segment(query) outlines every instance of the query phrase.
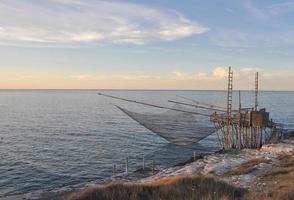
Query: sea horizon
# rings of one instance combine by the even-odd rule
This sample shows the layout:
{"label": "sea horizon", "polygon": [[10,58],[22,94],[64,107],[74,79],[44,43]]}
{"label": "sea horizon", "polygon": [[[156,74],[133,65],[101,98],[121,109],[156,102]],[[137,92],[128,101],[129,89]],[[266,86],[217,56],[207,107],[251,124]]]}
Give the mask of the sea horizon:
{"label": "sea horizon", "polygon": [[[30,88],[20,89],[16,88],[10,89],[2,88],[4,89],[0,89],[0,91],[5,91],[12,90],[10,91],[17,90],[25,90],[29,91],[36,90],[36,91],[41,90],[58,90],[62,91],[71,90],[75,90],[79,91],[83,90],[88,91],[204,91],[227,92],[227,90],[223,89],[130,89],[132,88],[115,89],[109,88],[111,89],[100,88],[102,89],[96,88],[98,89],[92,88],[94,89],[90,88]],[[294,92],[294,90],[259,90],[259,92]],[[245,92],[255,92],[255,90],[253,89],[242,89],[240,90],[233,90],[233,92],[240,92],[238,91]]]}

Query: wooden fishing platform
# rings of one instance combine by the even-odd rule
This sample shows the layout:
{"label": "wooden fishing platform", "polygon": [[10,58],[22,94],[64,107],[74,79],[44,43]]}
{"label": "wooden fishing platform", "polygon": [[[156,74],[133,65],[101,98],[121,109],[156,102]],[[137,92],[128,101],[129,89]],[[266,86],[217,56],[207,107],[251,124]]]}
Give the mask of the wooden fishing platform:
{"label": "wooden fishing platform", "polygon": [[[264,108],[259,108],[259,76],[258,71],[255,76],[255,91],[254,106],[251,108],[242,108],[241,91],[239,91],[239,108],[233,110],[233,70],[229,66],[228,75],[227,100],[227,107],[200,102],[186,97],[178,96],[184,99],[193,102],[191,103],[168,100],[169,102],[178,105],[188,107],[193,107],[194,110],[181,109],[172,107],[153,104],[133,100],[100,93],[98,94],[110,98],[151,107],[173,111],[188,115],[193,115],[209,119],[203,129],[197,127],[202,125],[200,124],[196,124],[197,120],[194,127],[188,127],[191,133],[194,129],[198,129],[191,137],[191,143],[197,142],[211,134],[212,134],[210,124],[214,125],[214,132],[216,132],[220,143],[223,149],[259,148],[264,144],[277,141],[283,138],[282,129],[283,131],[283,125],[275,122],[270,117],[270,113]],[[164,119],[160,117],[154,118],[145,115],[132,112],[118,106],[117,107],[123,112],[143,126],[169,141],[177,143],[176,142],[180,141],[185,144],[185,143],[189,142],[189,138],[183,139],[176,139],[181,137],[181,127],[183,130],[183,126],[177,126],[181,120],[186,119],[180,117],[176,120],[172,119],[169,124],[159,122]],[[206,110],[208,112],[202,112],[196,109]],[[192,121],[191,120],[185,125],[190,125]],[[182,135],[188,136],[187,132]]]}

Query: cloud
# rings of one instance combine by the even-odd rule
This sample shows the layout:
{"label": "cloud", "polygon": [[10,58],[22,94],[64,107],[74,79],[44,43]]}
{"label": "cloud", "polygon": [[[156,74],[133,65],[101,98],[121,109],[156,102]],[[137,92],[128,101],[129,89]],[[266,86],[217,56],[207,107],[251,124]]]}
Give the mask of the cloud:
{"label": "cloud", "polygon": [[89,42],[101,40],[105,37],[103,35],[98,33],[99,32],[82,32],[84,33],[80,33],[72,36],[72,40],[74,41],[81,42]]}
{"label": "cloud", "polygon": [[[208,72],[200,72],[190,73],[177,70],[178,71],[173,71],[169,77],[176,80],[207,80],[211,81],[222,80],[226,80],[228,76],[228,67],[215,67],[212,71]],[[242,76],[246,77],[250,75],[251,73],[254,77],[255,72],[257,72],[258,71],[263,73],[264,71],[263,69],[256,67],[244,67],[237,69],[233,69],[234,75],[234,77],[242,77]]]}
{"label": "cloud", "polygon": [[123,80],[137,80],[154,79],[158,79],[162,78],[161,76],[141,74],[114,74],[110,75],[104,74],[95,75],[83,74],[78,74],[74,75],[70,75],[69,78],[72,79],[80,81],[87,81],[104,80],[114,79]]}
{"label": "cloud", "polygon": [[170,76],[166,77],[167,78],[175,80],[185,80],[183,81],[188,80],[208,80],[209,78],[208,74],[205,72],[200,72],[192,73],[177,71],[173,71]]}
{"label": "cloud", "polygon": [[227,68],[221,67],[216,67],[210,72],[209,73],[205,72],[200,72],[190,73],[177,70],[172,72],[170,77],[169,78],[177,80],[218,80],[222,79],[227,78],[228,74],[228,72]]}
{"label": "cloud", "polygon": [[275,15],[285,14],[289,12],[292,12],[294,9],[294,3],[293,1],[290,1],[286,2],[276,3],[269,6],[268,11],[271,16],[277,16]]}
{"label": "cloud", "polygon": [[228,76],[227,73],[228,75],[228,70],[226,68],[220,67],[218,67],[214,69],[213,72],[213,77],[220,79],[224,78]]}
{"label": "cloud", "polygon": [[[258,50],[258,53],[267,54],[273,54],[285,56],[292,55],[292,52],[289,53],[289,49],[292,49],[294,44],[293,29],[286,26],[287,19],[283,16],[290,13],[293,14],[294,10],[294,1],[282,1],[274,3],[267,1],[265,2],[249,0],[245,0],[240,3],[246,14],[247,16],[240,15],[240,17],[248,22],[248,15],[251,22],[255,24],[256,28],[241,27],[227,28],[225,29],[220,27],[216,28],[208,34],[208,41],[214,46],[220,47],[224,50],[234,51],[240,53],[252,53],[247,50]],[[290,18],[290,15],[286,17]]]}
{"label": "cloud", "polygon": [[250,73],[260,71],[260,68],[254,67],[244,67],[246,68],[241,68],[239,71],[243,73]]}
{"label": "cloud", "polygon": [[[233,68],[234,75],[233,81],[235,90],[253,90],[255,82],[255,72],[259,72],[260,80],[260,88],[267,90],[293,90],[293,84],[294,73],[290,70],[272,70],[256,67],[243,67],[239,68]],[[227,85],[228,71],[228,67],[216,67],[210,71],[206,72],[199,72],[191,73],[177,70],[171,73],[171,75],[162,76],[163,82],[169,80],[173,81],[178,86],[182,86],[190,89],[194,87],[200,89],[226,89]],[[281,84],[277,84],[277,80],[280,80]]]}
{"label": "cloud", "polygon": [[181,80],[183,81],[188,80],[218,80],[227,77],[227,69],[222,67],[215,67],[212,72],[209,73],[205,72],[196,72],[192,73],[180,71],[179,70],[173,71],[169,77],[170,79]]}
{"label": "cloud", "polygon": [[275,3],[267,6],[263,6],[262,8],[257,7],[253,2],[252,0],[245,0],[247,1],[243,1],[244,8],[254,17],[261,20],[267,20],[273,17],[281,15],[294,11],[294,2],[292,1],[288,1]]}
{"label": "cloud", "polygon": [[[9,88],[13,89],[20,88],[41,88],[39,89],[46,88],[75,89],[80,88],[95,89],[99,88],[126,89],[126,88],[133,89],[216,89],[225,90],[227,87],[227,76],[226,72],[228,68],[219,66],[209,70],[189,72],[179,70],[157,74],[152,74],[141,72],[133,73],[109,74],[101,72],[99,73],[81,73],[69,74],[65,76],[55,72],[45,71],[37,74],[35,70],[31,71],[26,70],[22,71],[12,71],[5,69],[0,69],[0,88],[6,89]],[[288,70],[259,68],[254,66],[244,67],[234,68],[234,90],[250,89],[254,90],[254,69],[259,69],[260,73],[260,88],[270,90],[293,90],[294,81],[294,74],[290,67]],[[277,80],[279,80],[279,84],[277,84]]]}
{"label": "cloud", "polygon": [[227,49],[231,49],[240,51],[248,49],[261,49],[264,53],[268,53],[269,50],[272,50],[272,53],[279,51],[281,47],[281,52],[285,52],[285,48],[294,45],[293,31],[291,30],[284,32],[271,33],[269,32],[265,34],[264,32],[241,31],[232,29],[233,30],[218,29],[213,34],[209,36],[209,40],[212,45],[223,48]]}
{"label": "cloud", "polygon": [[175,71],[171,73],[177,77],[184,77],[188,74],[178,71]]}
{"label": "cloud", "polygon": [[[160,74],[137,73],[113,74],[78,74],[69,76],[69,80],[72,79],[76,84],[78,83],[82,84],[87,83],[104,83],[104,85],[115,83],[117,88],[151,88],[190,89],[227,89],[228,67],[219,66],[207,71],[186,72],[188,71],[177,70]],[[255,74],[256,70],[260,72],[260,80],[261,89],[278,88],[274,83],[277,79],[281,79],[285,82],[293,79],[293,73],[288,71],[272,70],[268,70],[252,66],[254,67],[246,67],[234,68],[234,89],[238,90],[247,89],[254,89]]]}
{"label": "cloud", "polygon": [[81,80],[89,80],[96,79],[96,77],[92,75],[79,74],[77,75],[70,75],[69,77],[70,79]]}
{"label": "cloud", "polygon": [[236,30],[221,30],[223,29],[219,30],[214,34],[210,37],[210,42],[214,45],[221,47],[228,48],[250,48],[255,46],[257,44],[252,42],[256,42],[256,36],[254,36],[248,33],[241,31],[243,32]]}
{"label": "cloud", "polygon": [[176,11],[137,4],[118,1],[97,1],[91,0],[87,1],[77,0],[58,0],[38,1],[22,0],[24,1],[10,0],[2,0],[0,3],[0,42],[10,43],[30,43],[60,44],[101,43],[130,44],[141,45],[153,41],[170,41],[201,34],[206,33],[209,29],[195,21],[192,21]]}

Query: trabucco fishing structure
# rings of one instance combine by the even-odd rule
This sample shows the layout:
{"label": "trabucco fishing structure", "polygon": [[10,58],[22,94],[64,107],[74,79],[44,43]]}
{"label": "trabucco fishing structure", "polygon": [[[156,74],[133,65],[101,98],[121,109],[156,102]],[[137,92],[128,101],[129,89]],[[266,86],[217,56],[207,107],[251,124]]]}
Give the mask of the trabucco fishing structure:
{"label": "trabucco fishing structure", "polygon": [[169,107],[123,98],[107,94],[98,93],[99,95],[119,100],[165,110],[165,113],[157,114],[145,114],[130,111],[120,106],[116,105],[117,108],[146,128],[157,134],[161,137],[172,143],[182,145],[187,145],[192,143],[196,143],[210,135],[216,133],[218,137],[220,145],[225,149],[259,148],[264,144],[279,140],[282,136],[282,125],[274,122],[270,119],[270,115],[265,108],[259,109],[258,101],[259,91],[259,75],[257,71],[255,78],[255,98],[254,107],[250,108],[243,108],[241,102],[241,93],[239,90],[239,108],[233,109],[232,105],[233,99],[233,72],[231,67],[229,67],[228,76],[227,101],[227,106],[221,106],[200,102],[186,97],[180,96],[183,99],[190,101],[190,103],[169,100],[168,102],[178,106]]}

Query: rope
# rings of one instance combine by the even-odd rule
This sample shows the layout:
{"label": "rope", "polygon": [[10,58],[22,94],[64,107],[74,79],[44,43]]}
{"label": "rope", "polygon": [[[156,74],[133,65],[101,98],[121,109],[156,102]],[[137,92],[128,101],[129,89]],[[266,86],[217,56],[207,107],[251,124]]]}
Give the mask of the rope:
{"label": "rope", "polygon": [[101,93],[98,93],[98,95],[99,95],[111,98],[120,100],[128,102],[135,103],[147,106],[152,107],[163,109],[171,110],[179,112],[192,114],[195,115],[200,115],[208,117],[212,116],[209,114],[200,113],[198,112],[186,111],[174,108],[167,107],[163,106],[161,106],[153,104],[146,103],[133,100],[123,98],[114,96]]}

